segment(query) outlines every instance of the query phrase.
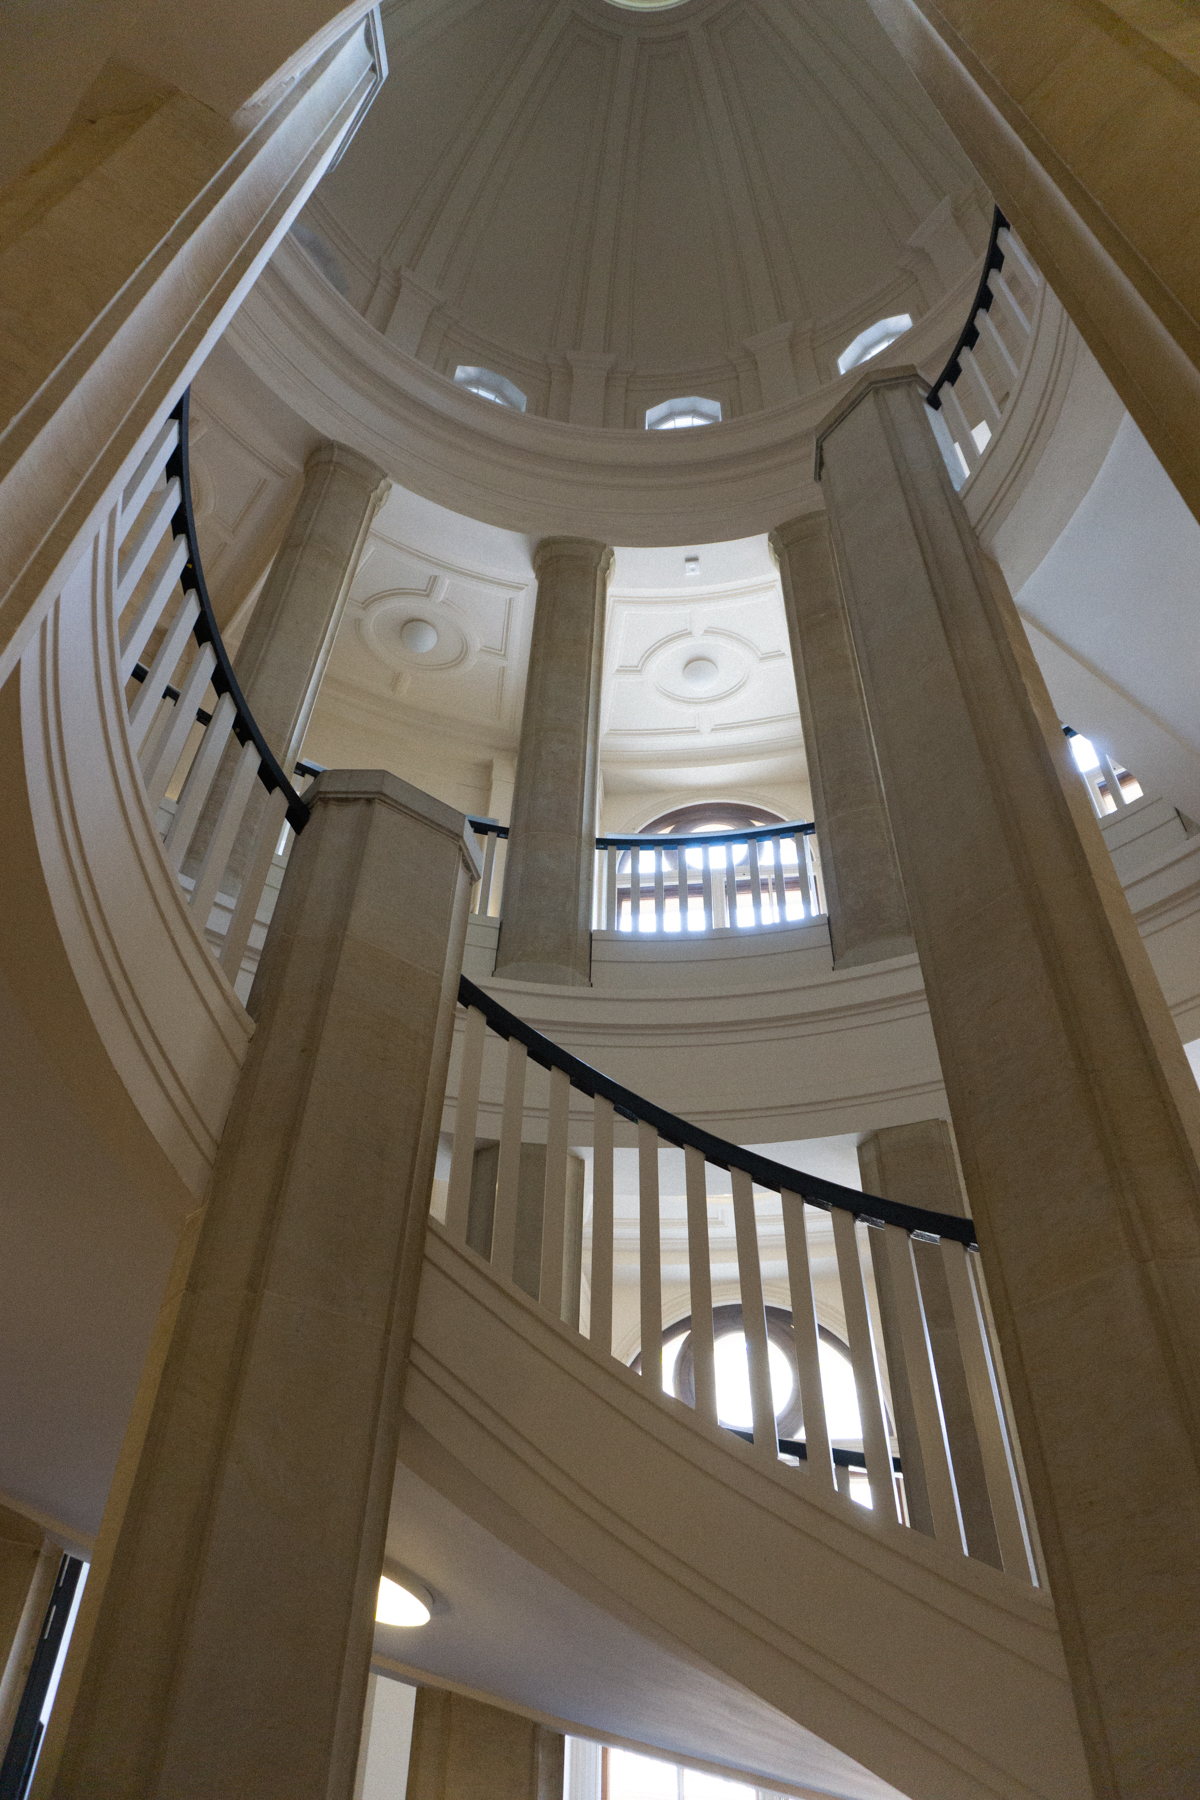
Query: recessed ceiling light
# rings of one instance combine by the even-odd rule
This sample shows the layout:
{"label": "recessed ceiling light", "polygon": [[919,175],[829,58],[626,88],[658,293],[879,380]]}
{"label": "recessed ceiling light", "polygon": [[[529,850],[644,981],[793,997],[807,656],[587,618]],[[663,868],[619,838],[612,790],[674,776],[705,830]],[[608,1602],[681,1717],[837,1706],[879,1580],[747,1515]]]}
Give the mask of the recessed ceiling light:
{"label": "recessed ceiling light", "polygon": [[401,628],[399,635],[402,646],[412,654],[426,654],[435,648],[439,640],[439,635],[435,626],[427,620],[420,618],[409,618]]}
{"label": "recessed ceiling light", "polygon": [[423,1596],[384,1575],[380,1580],[375,1621],[386,1625],[407,1628],[423,1626],[430,1621],[433,1598],[423,1589]]}

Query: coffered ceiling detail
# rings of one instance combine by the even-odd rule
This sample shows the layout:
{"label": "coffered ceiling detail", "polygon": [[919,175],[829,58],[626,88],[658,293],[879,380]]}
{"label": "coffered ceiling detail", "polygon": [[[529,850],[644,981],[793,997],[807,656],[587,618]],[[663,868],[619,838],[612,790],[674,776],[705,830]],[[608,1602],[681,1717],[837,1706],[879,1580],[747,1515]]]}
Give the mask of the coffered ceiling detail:
{"label": "coffered ceiling detail", "polygon": [[838,354],[864,324],[904,309],[918,318],[960,279],[985,242],[988,206],[970,166],[860,0],[693,0],[659,13],[620,9],[595,0],[397,0],[383,11],[392,74],[347,153],[308,207],[301,238],[329,276],[375,327],[405,350],[451,376],[459,362],[493,368],[526,392],[530,412],[588,425],[641,426],[647,406],[685,391],[720,400],[726,418],[790,400],[831,378]]}

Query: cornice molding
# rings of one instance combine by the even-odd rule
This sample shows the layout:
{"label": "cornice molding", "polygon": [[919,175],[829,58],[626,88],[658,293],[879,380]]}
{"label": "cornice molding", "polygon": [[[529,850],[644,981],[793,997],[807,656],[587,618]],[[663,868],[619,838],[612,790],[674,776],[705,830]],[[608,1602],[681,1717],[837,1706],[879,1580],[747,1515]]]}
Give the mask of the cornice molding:
{"label": "cornice molding", "polygon": [[[539,536],[579,536],[627,546],[681,545],[755,536],[822,503],[810,474],[814,432],[836,400],[854,386],[854,376],[762,412],[690,432],[654,433],[576,425],[509,411],[467,393],[380,335],[322,276],[300,247],[285,241],[230,328],[229,342],[254,373],[321,434],[354,447],[406,488],[453,510],[507,529]],[[902,361],[936,369],[958,332],[974,286],[970,275],[904,336]]]}

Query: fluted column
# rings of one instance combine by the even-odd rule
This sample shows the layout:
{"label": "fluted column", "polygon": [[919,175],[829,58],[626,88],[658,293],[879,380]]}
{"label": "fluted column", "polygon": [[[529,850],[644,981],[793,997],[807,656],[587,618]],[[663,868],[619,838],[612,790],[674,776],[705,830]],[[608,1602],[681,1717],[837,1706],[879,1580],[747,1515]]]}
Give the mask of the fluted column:
{"label": "fluted column", "polygon": [[[299,756],[349,594],[373,519],[390,491],[391,483],[373,462],[346,446],[323,440],[306,460],[303,488],[283,542],[275,558],[234,661],[235,674],[254,719],[289,779]],[[186,871],[200,863],[237,761],[240,746],[231,743],[195,833]],[[230,860],[231,886],[236,885],[251,851],[267,797],[265,787],[255,784]]]}
{"label": "fluted column", "polygon": [[1097,1796],[1152,1800],[1196,1791],[1200,1776],[1200,1305],[1200,1097],[1000,571],[983,557],[930,429],[919,375],[911,368],[865,376],[818,431],[818,465],[968,1192],[980,1242],[1038,1523]]}
{"label": "fluted column", "polygon": [[550,538],[540,541],[533,560],[539,585],[515,781],[496,974],[515,980],[572,985],[590,984],[590,941],[597,795],[599,718],[607,583],[613,560],[612,550],[599,542],[575,538]]}
{"label": "fluted column", "polygon": [[54,1790],[56,1800],[229,1800],[348,1794],[353,1790],[410,1341],[470,895],[480,861],[462,815],[386,773],[327,771],[313,787],[311,820],[295,843],[250,1004],[258,1023],[213,1171],[206,1211],[101,1602]]}
{"label": "fluted column", "polygon": [[848,967],[912,953],[915,948],[855,655],[823,512],[792,519],[770,535],[780,572],[828,910],[834,967]]}

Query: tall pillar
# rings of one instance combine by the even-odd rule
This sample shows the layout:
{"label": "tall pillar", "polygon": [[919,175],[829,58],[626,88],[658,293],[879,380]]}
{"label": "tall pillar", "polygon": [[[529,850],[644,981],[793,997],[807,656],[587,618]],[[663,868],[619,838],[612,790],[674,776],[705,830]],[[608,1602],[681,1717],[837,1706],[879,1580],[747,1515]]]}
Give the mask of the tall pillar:
{"label": "tall pillar", "polygon": [[207,1208],[105,1589],[54,1789],[57,1799],[155,1800],[186,1793],[190,1800],[294,1800],[299,1794],[348,1795],[354,1783],[407,1360],[471,887],[480,859],[460,814],[383,772],[328,772],[313,786],[311,820],[295,844],[250,1005],[259,1020],[212,1175]]}
{"label": "tall pillar", "polygon": [[839,588],[825,514],[813,512],[782,525],[770,538],[780,571],[828,910],[834,967],[849,967],[912,953],[915,948],[856,660]]}
{"label": "tall pillar", "polygon": [[564,1789],[564,1734],[503,1708],[444,1690],[422,1687],[417,1690],[406,1800],[562,1800]]}
{"label": "tall pillar", "polygon": [[1200,274],[1190,195],[1200,183],[1200,67],[1193,6],[1123,0],[868,0],[869,5],[1016,229],[1193,513],[1200,517]]}
{"label": "tall pillar", "polygon": [[1000,572],[982,555],[931,431],[916,370],[866,375],[818,430],[818,465],[973,1217],[976,1223],[1043,1547],[1097,1796],[1160,1800],[1200,1789],[1200,1299],[1200,1096]]}
{"label": "tall pillar", "polygon": [[590,985],[590,944],[598,772],[598,739],[607,583],[614,558],[611,549],[596,541],[574,538],[550,538],[541,540],[534,555],[538,592],[515,781],[496,974],[510,979],[577,986]]}
{"label": "tall pillar", "polygon": [[[912,1248],[968,1552],[977,1559],[1003,1567],[944,1265],[938,1245],[913,1241]],[[859,1143],[857,1155],[864,1191],[906,1205],[963,1216],[968,1213],[951,1130],[945,1120],[935,1119],[877,1129]],[[883,1232],[870,1232],[869,1238],[881,1316],[911,1524],[935,1536],[926,1488],[920,1441],[909,1397],[911,1385],[904,1369],[904,1352]]]}
{"label": "tall pillar", "polygon": [[[235,673],[252,715],[289,780],[299,755],[373,518],[392,487],[377,465],[347,446],[324,440],[306,458],[303,489],[234,661]],[[237,763],[240,746],[231,742],[195,833],[185,869],[190,872],[202,858]],[[267,801],[266,788],[255,783],[230,860],[230,875],[239,882]]]}

